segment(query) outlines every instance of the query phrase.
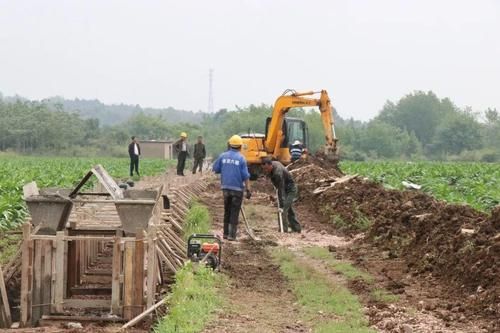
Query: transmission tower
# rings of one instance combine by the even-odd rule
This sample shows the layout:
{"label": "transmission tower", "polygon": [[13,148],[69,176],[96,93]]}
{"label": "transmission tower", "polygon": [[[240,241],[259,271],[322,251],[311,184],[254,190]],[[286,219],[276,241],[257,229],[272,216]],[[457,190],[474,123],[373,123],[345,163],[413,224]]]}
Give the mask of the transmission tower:
{"label": "transmission tower", "polygon": [[213,79],[214,71],[211,67],[209,70],[209,90],[208,103],[208,107],[207,112],[210,113],[214,113],[214,109],[213,90]]}

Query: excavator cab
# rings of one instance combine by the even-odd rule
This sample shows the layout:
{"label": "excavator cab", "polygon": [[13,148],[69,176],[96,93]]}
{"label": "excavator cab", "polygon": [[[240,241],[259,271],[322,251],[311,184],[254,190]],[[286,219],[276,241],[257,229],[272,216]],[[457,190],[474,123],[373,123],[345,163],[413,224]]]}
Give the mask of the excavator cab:
{"label": "excavator cab", "polygon": [[[290,156],[288,150],[290,146],[293,142],[297,140],[301,142],[304,147],[308,147],[308,128],[306,122],[299,118],[285,117],[283,123],[282,127],[283,139],[280,146],[281,151],[279,155],[282,156],[281,160],[287,164],[290,160]],[[266,120],[266,139],[268,132],[272,117],[268,117]]]}

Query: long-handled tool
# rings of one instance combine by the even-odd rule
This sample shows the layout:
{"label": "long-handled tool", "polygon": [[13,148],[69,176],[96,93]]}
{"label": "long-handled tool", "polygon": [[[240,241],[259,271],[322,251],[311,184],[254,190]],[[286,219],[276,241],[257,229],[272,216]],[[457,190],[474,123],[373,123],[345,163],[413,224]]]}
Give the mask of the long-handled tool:
{"label": "long-handled tool", "polygon": [[283,221],[283,215],[282,217],[283,210],[280,206],[279,193],[277,188],[275,188],[276,192],[277,205],[278,209],[278,218],[279,228],[279,232],[282,233],[284,232]]}
{"label": "long-handled tool", "polygon": [[242,204],[241,209],[241,213],[244,221],[245,227],[246,230],[251,239],[255,240],[256,241],[260,241],[261,239],[255,235],[253,231],[250,227]]}

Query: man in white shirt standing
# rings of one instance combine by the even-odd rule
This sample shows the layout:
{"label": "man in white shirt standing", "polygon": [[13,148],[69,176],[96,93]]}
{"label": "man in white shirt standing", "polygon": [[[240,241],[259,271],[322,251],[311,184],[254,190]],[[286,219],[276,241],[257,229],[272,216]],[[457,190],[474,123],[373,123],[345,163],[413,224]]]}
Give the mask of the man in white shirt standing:
{"label": "man in white shirt standing", "polygon": [[138,143],[135,136],[132,136],[131,139],[132,141],[129,145],[128,150],[130,158],[130,178],[131,176],[132,178],[134,169],[138,177],[139,175],[139,170],[138,172],[139,166],[140,147]]}
{"label": "man in white shirt standing", "polygon": [[180,139],[175,142],[174,145],[175,152],[177,153],[178,162],[177,165],[177,175],[182,176],[184,176],[185,162],[187,157],[189,153],[189,149],[187,141],[187,134],[183,131],[180,136]]}

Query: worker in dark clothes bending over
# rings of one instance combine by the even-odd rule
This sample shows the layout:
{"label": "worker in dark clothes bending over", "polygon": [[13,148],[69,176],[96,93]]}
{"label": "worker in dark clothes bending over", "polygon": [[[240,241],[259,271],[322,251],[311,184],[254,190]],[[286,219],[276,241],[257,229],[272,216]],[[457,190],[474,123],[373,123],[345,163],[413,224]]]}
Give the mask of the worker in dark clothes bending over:
{"label": "worker in dark clothes bending over", "polygon": [[248,171],[246,160],[240,152],[243,142],[240,136],[234,134],[229,141],[230,149],[219,156],[213,165],[213,171],[218,174],[221,174],[221,187],[223,192],[224,204],[224,219],[223,238],[232,241],[236,240],[238,221],[243,198],[244,190],[246,193],[246,198],[250,200],[251,194],[249,187],[249,181],[250,175]]}
{"label": "worker in dark clothes bending over", "polygon": [[277,188],[278,192],[279,207],[283,209],[283,232],[288,232],[288,225],[293,232],[301,233],[301,227],[296,218],[296,216],[292,206],[297,197],[298,190],[289,171],[278,161],[273,161],[269,158],[264,158],[262,168],[271,180],[275,188]]}
{"label": "worker in dark clothes bending over", "polygon": [[130,178],[131,176],[132,178],[134,169],[138,177],[139,175],[139,164],[140,148],[139,144],[138,144],[135,136],[131,137],[132,142],[130,143],[128,147],[128,151],[130,158]]}

